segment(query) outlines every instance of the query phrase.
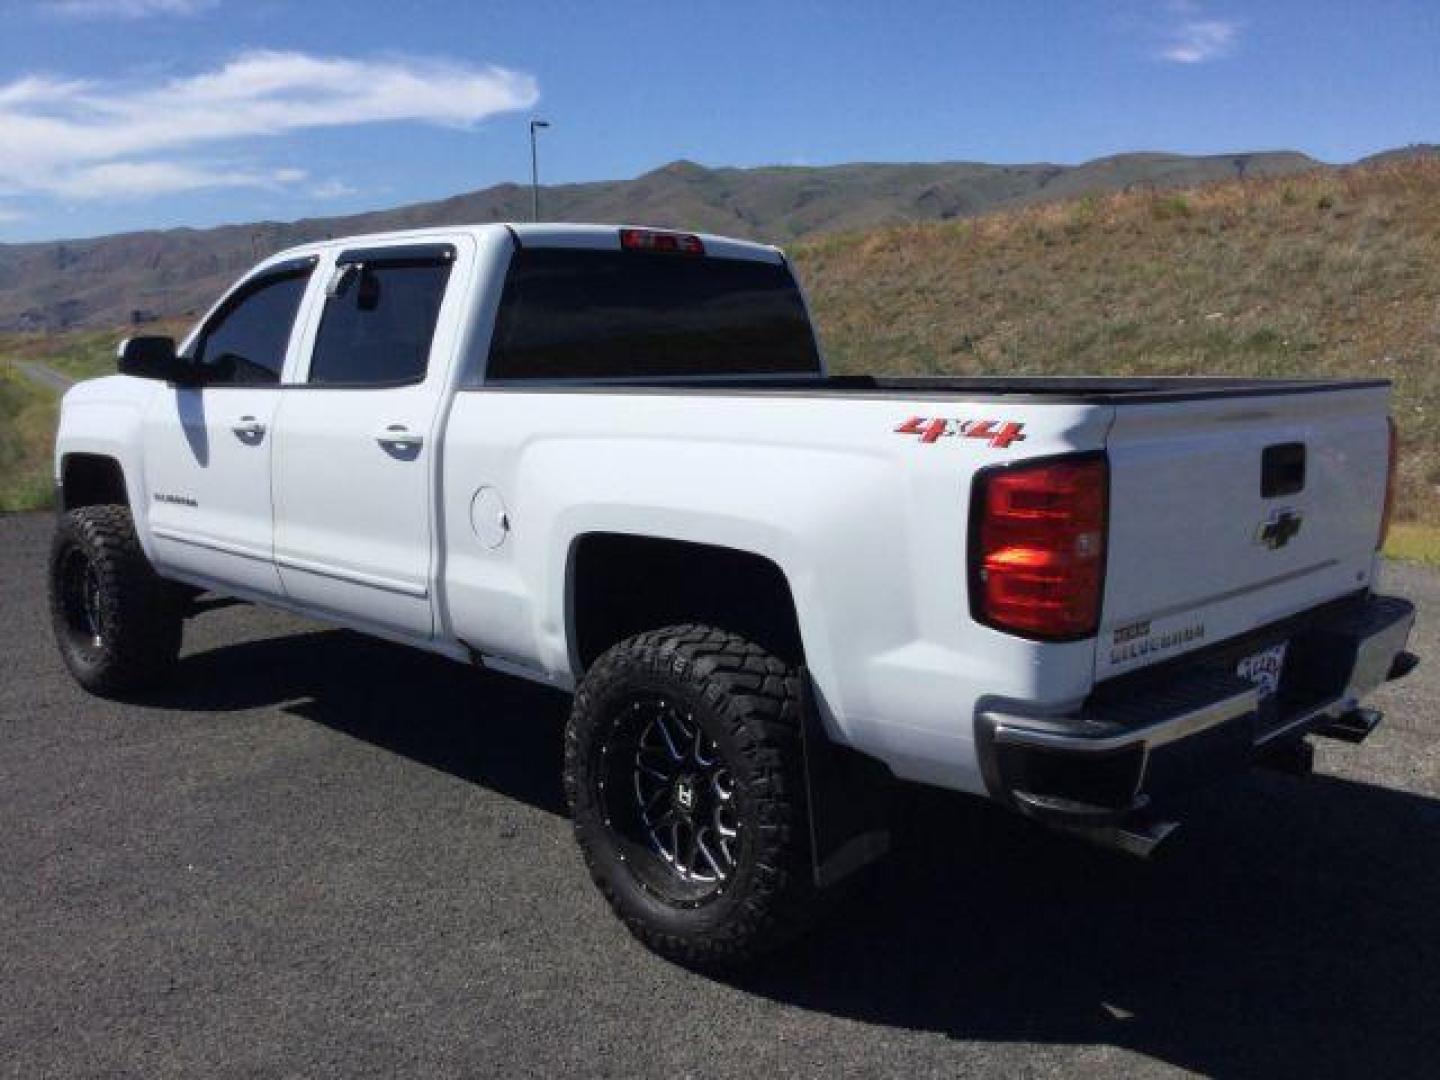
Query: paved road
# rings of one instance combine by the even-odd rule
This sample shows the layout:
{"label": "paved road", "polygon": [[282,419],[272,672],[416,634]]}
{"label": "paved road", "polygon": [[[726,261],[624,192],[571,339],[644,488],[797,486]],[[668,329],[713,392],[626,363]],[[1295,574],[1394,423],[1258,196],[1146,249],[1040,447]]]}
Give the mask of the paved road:
{"label": "paved road", "polygon": [[13,1076],[516,1076],[1043,1075],[1434,1076],[1440,1054],[1440,754],[1428,715],[1438,696],[1440,587],[1434,575],[1402,570],[1405,587],[1423,598],[1430,666],[1406,692],[1386,691],[1398,719],[1362,748],[1325,747],[1321,775],[1305,781],[1261,773],[1198,800],[1192,821],[1155,864],[1142,864],[1057,838],[962,798],[917,793],[905,844],[812,941],[751,974],[724,982],[695,976],[646,954],[627,937],[590,888],[570,838],[557,779],[563,698],[385,645],[241,606],[216,609],[192,622],[178,681],[165,695],[127,706],[87,698],[69,684],[49,644],[41,585],[47,518],[0,517],[0,1075]]}
{"label": "paved road", "polygon": [[72,386],[76,380],[67,375],[48,366],[32,362],[17,362],[16,367],[24,374],[34,382],[49,389],[62,394]]}

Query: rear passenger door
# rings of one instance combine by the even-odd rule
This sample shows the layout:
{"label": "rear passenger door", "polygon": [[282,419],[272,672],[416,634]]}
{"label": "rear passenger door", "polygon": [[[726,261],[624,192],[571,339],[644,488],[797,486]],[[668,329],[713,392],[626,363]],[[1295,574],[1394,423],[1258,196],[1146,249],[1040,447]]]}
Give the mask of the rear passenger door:
{"label": "rear passenger door", "polygon": [[274,465],[275,559],[289,599],[363,625],[411,637],[429,637],[433,633],[432,562],[436,446],[433,438],[461,320],[462,268],[470,261],[467,238],[451,242],[392,245],[342,251],[326,271],[329,277],[308,357],[296,382],[285,389],[277,422]]}

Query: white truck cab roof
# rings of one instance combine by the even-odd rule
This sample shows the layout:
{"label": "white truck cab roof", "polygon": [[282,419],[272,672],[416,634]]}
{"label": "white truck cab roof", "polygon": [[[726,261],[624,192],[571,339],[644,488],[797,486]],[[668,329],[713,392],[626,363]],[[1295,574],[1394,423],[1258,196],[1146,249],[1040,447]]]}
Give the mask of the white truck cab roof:
{"label": "white truck cab roof", "polygon": [[279,263],[363,244],[380,246],[441,240],[466,234],[480,243],[505,231],[519,244],[528,247],[616,250],[620,248],[622,232],[692,238],[700,243],[705,254],[715,257],[779,263],[784,261],[783,252],[776,246],[711,234],[653,226],[607,223],[495,222],[349,235],[296,246],[277,253],[255,267],[251,273]]}

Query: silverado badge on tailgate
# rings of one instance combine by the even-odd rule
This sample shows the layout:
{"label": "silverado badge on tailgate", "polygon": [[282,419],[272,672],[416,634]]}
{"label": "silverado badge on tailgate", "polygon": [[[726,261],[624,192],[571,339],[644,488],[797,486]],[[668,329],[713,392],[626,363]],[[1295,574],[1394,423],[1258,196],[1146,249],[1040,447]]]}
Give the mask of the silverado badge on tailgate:
{"label": "silverado badge on tailgate", "polygon": [[1292,509],[1284,509],[1273,513],[1257,527],[1254,542],[1271,550],[1276,550],[1285,546],[1300,533],[1304,518],[1300,512]]}

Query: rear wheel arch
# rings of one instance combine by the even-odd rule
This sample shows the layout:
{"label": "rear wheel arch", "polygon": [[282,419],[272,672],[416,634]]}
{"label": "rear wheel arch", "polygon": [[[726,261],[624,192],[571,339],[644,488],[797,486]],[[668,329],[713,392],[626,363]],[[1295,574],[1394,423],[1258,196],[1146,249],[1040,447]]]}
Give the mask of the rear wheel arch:
{"label": "rear wheel arch", "polygon": [[699,622],[740,634],[791,664],[802,664],[804,656],[797,606],[787,577],[779,565],[766,556],[732,547],[640,534],[593,532],[577,536],[570,546],[566,569],[565,622],[572,669],[579,678],[608,648],[636,634],[664,626]]}

